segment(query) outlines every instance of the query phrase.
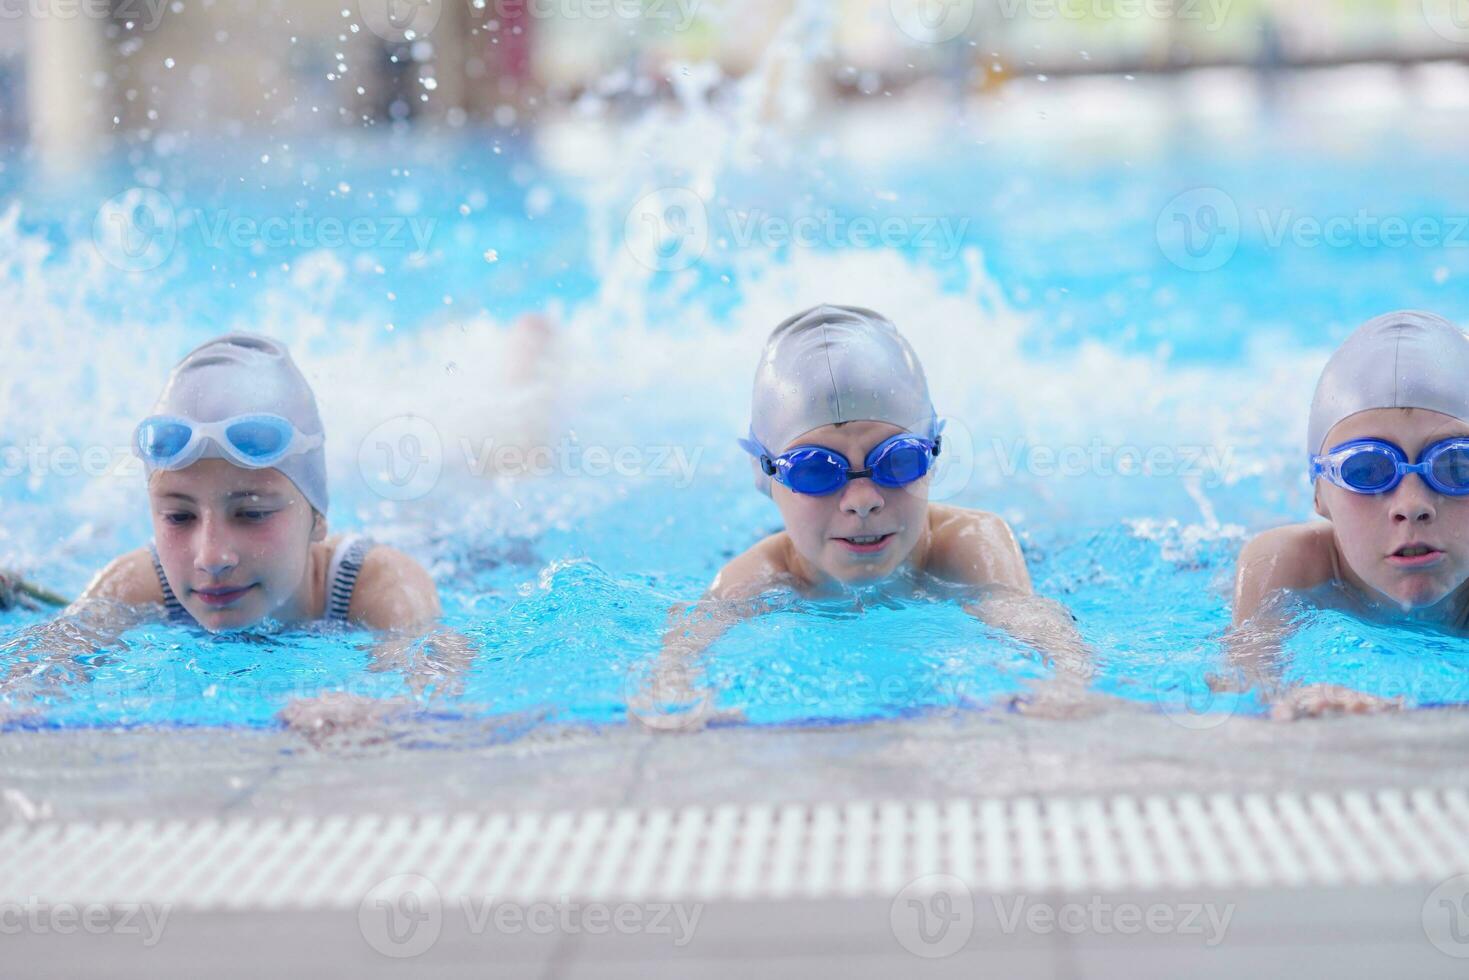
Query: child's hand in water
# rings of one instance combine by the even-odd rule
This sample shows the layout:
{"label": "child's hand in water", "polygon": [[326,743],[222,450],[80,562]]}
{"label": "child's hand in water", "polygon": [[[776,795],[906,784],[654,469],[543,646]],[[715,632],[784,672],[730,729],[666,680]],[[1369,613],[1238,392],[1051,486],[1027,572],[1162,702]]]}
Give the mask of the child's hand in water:
{"label": "child's hand in water", "polygon": [[12,573],[0,569],[0,612],[23,606],[33,609],[33,605],[20,588],[20,577]]}
{"label": "child's hand in water", "polygon": [[387,735],[376,730],[386,722],[416,707],[408,699],[383,699],[338,692],[329,692],[315,697],[294,699],[276,715],[289,730],[304,736],[318,748],[336,735],[373,733],[365,742],[383,741]]}
{"label": "child's hand in water", "polygon": [[714,705],[715,691],[700,683],[699,672],[685,664],[663,663],[646,680],[635,674],[629,676],[627,713],[630,723],[653,732],[699,732],[713,722],[740,723],[746,720],[738,710],[719,710]]}
{"label": "child's hand in water", "polygon": [[1366,694],[1339,685],[1317,684],[1286,690],[1271,703],[1271,716],[1273,720],[1283,721],[1337,714],[1374,714],[1403,709],[1406,705],[1402,698],[1388,699]]}
{"label": "child's hand in water", "polygon": [[1017,713],[1030,717],[1054,720],[1073,720],[1093,717],[1118,708],[1133,708],[1129,703],[1091,690],[1086,681],[1073,675],[1063,674],[1032,684],[1030,693],[1011,697],[1009,705]]}

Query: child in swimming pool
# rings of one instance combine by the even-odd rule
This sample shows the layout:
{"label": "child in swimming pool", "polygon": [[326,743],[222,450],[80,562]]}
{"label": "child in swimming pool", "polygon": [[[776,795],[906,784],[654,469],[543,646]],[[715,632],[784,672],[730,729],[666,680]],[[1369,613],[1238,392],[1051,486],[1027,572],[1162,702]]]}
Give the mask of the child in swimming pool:
{"label": "child in swimming pool", "polygon": [[[912,594],[937,581],[969,589],[969,612],[1054,657],[1060,670],[1074,679],[1087,677],[1089,660],[1070,617],[1059,604],[1035,597],[1024,558],[1011,528],[996,514],[928,502],[929,473],[944,444],[921,364],[906,339],[880,314],[854,307],[820,306],[795,315],[777,327],[769,338],[756,374],[750,432],[742,444],[753,458],[757,488],[771,496],[784,518],[785,530],[770,535],[727,564],[709,588],[699,615],[676,624],[666,638],[658,684],[688,687],[688,677],[677,677],[692,658],[739,618],[759,612],[750,602],[773,588],[817,596],[870,585]],[[646,721],[648,712],[635,707],[634,714]]]}
{"label": "child in swimming pool", "polygon": [[235,332],[212,340],[187,355],[174,370],[152,415],[137,426],[133,448],[145,466],[156,542],[119,557],[100,572],[48,638],[70,653],[76,636],[93,649],[140,620],[144,609],[162,607],[170,618],[216,632],[248,629],[268,621],[286,625],[324,621],[394,632],[399,642],[379,646],[379,661],[403,655],[402,640],[422,633],[441,614],[437,590],[427,572],[408,555],[356,535],[329,536],[326,517],[328,502],[323,430],[314,395],[283,345],[261,336]]}
{"label": "child in swimming pool", "polygon": [[[1455,632],[1469,631],[1469,365],[1469,337],[1440,316],[1404,310],[1371,319],[1351,335],[1331,357],[1318,382],[1310,414],[1308,452],[1317,512],[1326,522],[1296,524],[1264,532],[1248,543],[1238,561],[1233,619],[1236,662],[1267,687],[1271,686],[1269,666],[1280,638],[1279,595],[1334,587],[1336,598],[1369,615],[1385,613]],[[1276,716],[1381,710],[1397,704],[1339,687],[1319,685],[1282,693],[1274,702]]]}

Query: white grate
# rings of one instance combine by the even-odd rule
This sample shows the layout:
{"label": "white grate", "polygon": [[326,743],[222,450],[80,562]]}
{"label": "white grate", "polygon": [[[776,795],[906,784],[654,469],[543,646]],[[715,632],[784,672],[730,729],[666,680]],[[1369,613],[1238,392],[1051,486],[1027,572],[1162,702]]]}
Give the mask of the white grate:
{"label": "white grate", "polygon": [[0,828],[0,900],[91,903],[150,902],[199,909],[334,909],[355,907],[376,884],[396,874],[421,874],[446,895],[493,895],[522,902],[547,899],[699,901],[851,898],[894,894],[918,876],[951,873],[976,890],[998,892],[1360,885],[1432,882],[1469,869],[1469,794],[1457,789],[1342,793],[932,801],[499,814],[21,824]]}

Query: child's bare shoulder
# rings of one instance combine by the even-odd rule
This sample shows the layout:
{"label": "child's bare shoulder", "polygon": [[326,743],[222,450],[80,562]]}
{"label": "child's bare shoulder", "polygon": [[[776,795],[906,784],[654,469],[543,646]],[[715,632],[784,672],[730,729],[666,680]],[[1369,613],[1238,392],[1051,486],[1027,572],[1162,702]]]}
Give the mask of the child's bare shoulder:
{"label": "child's bare shoulder", "polygon": [[789,557],[790,543],[786,532],[780,531],[766,537],[726,564],[716,577],[708,592],[710,598],[733,600],[751,598],[790,578],[792,571]]}
{"label": "child's bare shoulder", "polygon": [[1334,545],[1331,526],[1325,523],[1301,523],[1276,528],[1260,533],[1245,545],[1240,554],[1237,565],[1235,597],[1235,623],[1250,618],[1269,595],[1282,590],[1309,590],[1330,581],[1335,576]]}
{"label": "child's bare shoulder", "polygon": [[378,545],[367,552],[357,579],[348,612],[349,619],[377,630],[398,629],[424,625],[438,618],[442,612],[435,583],[425,568],[413,557],[394,548]]}
{"label": "child's bare shoulder", "polygon": [[929,504],[930,529],[936,534],[942,533],[946,536],[966,536],[972,534],[1000,534],[1013,536],[1010,526],[1003,518],[992,512],[943,504]]}
{"label": "child's bare shoulder", "polygon": [[98,573],[87,586],[83,594],[85,599],[107,599],[131,605],[163,604],[164,596],[154,567],[150,548],[142,547],[116,558]]}
{"label": "child's bare shoulder", "polygon": [[1306,588],[1326,582],[1334,575],[1332,557],[1333,543],[1331,526],[1323,521],[1288,525],[1268,530],[1257,535],[1242,549],[1239,561],[1242,570],[1248,566],[1270,571],[1273,576],[1291,580],[1294,584],[1285,587]]}
{"label": "child's bare shoulder", "polygon": [[931,540],[927,571],[945,580],[974,585],[1002,585],[1030,592],[1031,584],[1021,548],[1008,522],[995,513],[934,503],[929,508],[929,525]]}

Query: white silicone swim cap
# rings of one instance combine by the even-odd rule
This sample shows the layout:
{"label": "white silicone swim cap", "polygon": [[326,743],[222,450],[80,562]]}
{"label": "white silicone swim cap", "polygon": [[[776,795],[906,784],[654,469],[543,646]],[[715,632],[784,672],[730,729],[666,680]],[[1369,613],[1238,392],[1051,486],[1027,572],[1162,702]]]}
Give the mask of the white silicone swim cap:
{"label": "white silicone swim cap", "polygon": [[1354,331],[1330,358],[1319,379],[1312,404],[1308,432],[1309,454],[1323,454],[1326,437],[1333,426],[1351,415],[1378,408],[1421,408],[1469,421],[1469,338],[1457,327],[1441,317],[1421,311],[1400,311],[1373,318]]}
{"label": "white silicone swim cap", "polygon": [[[933,439],[939,428],[922,366],[910,345],[887,319],[868,309],[824,304],[795,315],[775,328],[766,344],[755,378],[749,439],[742,442],[750,453],[780,454],[800,435],[827,424],[864,420],[882,421]],[[757,487],[769,494],[771,480],[755,461]]]}

